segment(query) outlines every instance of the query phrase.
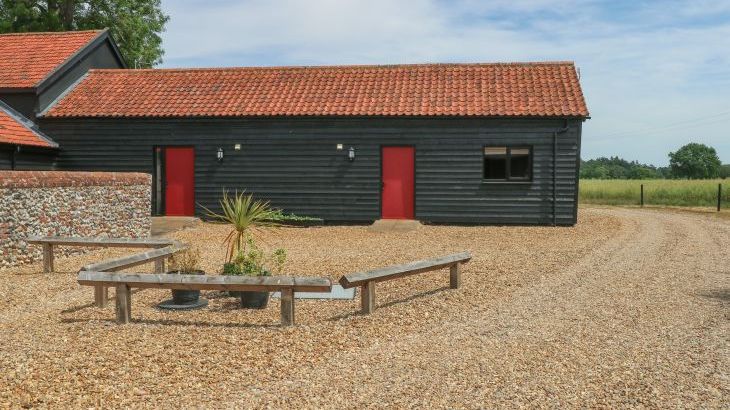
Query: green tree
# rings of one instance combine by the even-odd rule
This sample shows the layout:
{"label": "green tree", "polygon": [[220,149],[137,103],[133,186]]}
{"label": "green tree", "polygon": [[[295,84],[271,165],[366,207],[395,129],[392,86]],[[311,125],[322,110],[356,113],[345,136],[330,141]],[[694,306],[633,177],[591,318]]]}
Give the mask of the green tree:
{"label": "green tree", "polygon": [[0,33],[16,32],[65,31],[99,29],[108,28],[117,43],[124,58],[129,66],[145,68],[161,63],[163,54],[161,34],[169,17],[162,12],[160,0],[0,0]]}
{"label": "green tree", "polygon": [[724,164],[723,166],[722,164],[719,175],[722,179],[730,178],[730,164]]}
{"label": "green tree", "polygon": [[703,144],[693,143],[689,143],[675,152],[669,153],[671,171],[673,176],[680,178],[698,179],[717,178],[720,172],[721,162],[715,149]]}
{"label": "green tree", "polygon": [[657,179],[661,178],[661,174],[655,169],[649,167],[643,166],[636,166],[631,169],[629,173],[629,179]]}

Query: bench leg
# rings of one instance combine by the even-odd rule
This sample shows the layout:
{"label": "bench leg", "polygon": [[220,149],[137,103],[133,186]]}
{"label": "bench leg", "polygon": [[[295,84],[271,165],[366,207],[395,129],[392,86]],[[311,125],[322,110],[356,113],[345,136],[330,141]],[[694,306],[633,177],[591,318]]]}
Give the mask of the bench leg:
{"label": "bench leg", "polygon": [[41,246],[43,246],[43,269],[44,273],[54,272],[53,246],[52,244],[45,243]]}
{"label": "bench leg", "polygon": [[118,324],[128,324],[131,320],[131,292],[129,286],[124,284],[116,286],[116,320]]}
{"label": "bench leg", "polygon": [[108,288],[104,286],[99,285],[94,287],[94,298],[96,306],[102,308],[106,307],[108,303]]}
{"label": "bench leg", "polygon": [[154,272],[157,273],[164,273],[165,268],[165,264],[164,259],[160,259],[155,261]]}
{"label": "bench leg", "polygon": [[460,265],[461,264],[457,263],[455,264],[450,266],[450,288],[453,289],[457,289],[460,287],[461,283],[461,278]]}
{"label": "bench leg", "polygon": [[294,325],[295,321],[294,316],[294,294],[293,289],[290,288],[286,289],[281,289],[281,322],[282,326],[289,326]]}
{"label": "bench leg", "polygon": [[368,314],[372,313],[375,307],[375,282],[367,282],[361,286],[361,312],[364,314]]}

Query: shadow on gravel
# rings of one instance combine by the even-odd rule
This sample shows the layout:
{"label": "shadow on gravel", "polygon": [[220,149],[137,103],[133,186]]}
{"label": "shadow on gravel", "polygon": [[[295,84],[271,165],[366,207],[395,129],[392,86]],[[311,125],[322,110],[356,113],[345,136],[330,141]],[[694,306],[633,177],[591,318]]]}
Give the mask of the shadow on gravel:
{"label": "shadow on gravel", "polygon": [[[376,301],[375,310],[401,304],[417,299],[429,296],[446,290],[450,290],[449,286],[445,286],[433,290],[413,295],[406,298],[391,301],[387,303],[378,305]],[[333,316],[326,320],[331,321],[335,321],[351,317],[353,316],[362,315],[360,311],[355,311],[339,315]]]}
{"label": "shadow on gravel", "polygon": [[719,289],[717,290],[712,290],[698,293],[698,295],[708,298],[717,299],[724,302],[730,302],[730,289]]}
{"label": "shadow on gravel", "polygon": [[[88,308],[95,307],[94,301],[89,303],[77,306],[70,307],[61,311],[62,314],[78,312],[79,311]],[[133,295],[144,290],[144,289],[134,289],[130,292]],[[112,301],[116,300],[115,296],[109,295],[108,300],[111,306]]]}
{"label": "shadow on gravel", "polygon": [[[149,320],[151,319],[139,320],[132,319],[131,324],[163,325],[197,327],[210,327],[233,328],[280,328],[281,326],[275,323],[269,324],[235,323],[216,323],[201,321],[186,321],[167,319]],[[111,319],[107,320],[91,319],[74,319],[70,318],[61,320],[62,323],[73,323],[96,322],[107,322],[111,324],[116,324],[115,320]]]}

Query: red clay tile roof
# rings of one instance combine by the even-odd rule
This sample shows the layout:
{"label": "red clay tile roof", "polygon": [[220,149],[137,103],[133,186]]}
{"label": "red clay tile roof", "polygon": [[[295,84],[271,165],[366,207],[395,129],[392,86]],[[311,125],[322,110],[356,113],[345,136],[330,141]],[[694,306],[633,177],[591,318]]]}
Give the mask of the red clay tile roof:
{"label": "red clay tile roof", "polygon": [[0,88],[31,88],[36,86],[59,66],[94,38],[99,35],[102,31],[92,31],[62,32],[28,33],[0,34]]}
{"label": "red clay tile roof", "polygon": [[22,117],[22,116],[3,104],[0,104],[0,143],[19,145],[25,145],[54,148],[59,146],[39,132],[33,129],[34,124],[29,120]]}
{"label": "red clay tile roof", "polygon": [[587,117],[588,113],[574,64],[570,62],[548,63],[470,64],[440,64],[373,66],[278,67],[195,69],[93,70],[66,96],[45,114],[49,117],[97,117],[302,116],[527,116]]}

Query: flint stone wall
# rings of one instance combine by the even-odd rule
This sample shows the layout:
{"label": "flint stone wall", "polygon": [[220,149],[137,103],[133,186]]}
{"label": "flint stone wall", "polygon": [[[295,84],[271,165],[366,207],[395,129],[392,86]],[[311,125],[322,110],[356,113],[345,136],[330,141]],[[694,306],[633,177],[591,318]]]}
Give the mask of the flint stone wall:
{"label": "flint stone wall", "polygon": [[[51,236],[67,236],[146,237],[150,236],[151,176],[143,173],[37,171],[0,171],[0,269],[40,261],[42,257],[41,246],[26,244],[25,238],[32,235]],[[75,247],[56,247],[54,255],[61,256],[84,252],[89,249]]]}

